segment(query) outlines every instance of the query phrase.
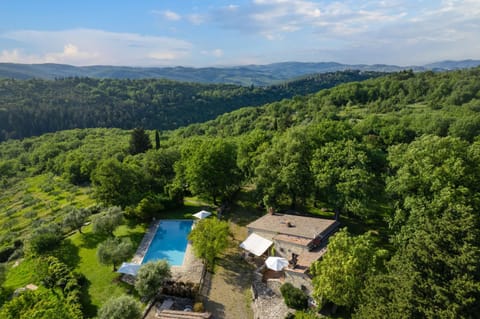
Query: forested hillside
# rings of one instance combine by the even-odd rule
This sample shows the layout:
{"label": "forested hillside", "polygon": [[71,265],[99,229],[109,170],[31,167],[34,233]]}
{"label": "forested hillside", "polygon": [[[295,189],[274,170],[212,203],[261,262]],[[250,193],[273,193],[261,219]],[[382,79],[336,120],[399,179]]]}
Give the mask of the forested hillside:
{"label": "forested hillside", "polygon": [[[149,220],[156,213],[181,204],[185,196],[198,196],[219,205],[234,203],[239,192],[248,192],[251,202],[248,207],[289,209],[332,217],[336,212],[350,233],[341,232],[323,260],[312,268],[315,300],[321,305],[335,303],[344,317],[367,318],[476,318],[480,312],[480,109],[480,68],[443,73],[426,73],[401,72],[361,82],[343,84],[308,96],[286,99],[259,107],[248,107],[220,116],[214,120],[159,134],[155,131],[108,129],[101,128],[63,131],[25,139],[4,141],[0,145],[0,167],[2,194],[0,203],[0,235],[3,261],[29,255],[34,250],[34,256],[59,255],[58,251],[38,244],[46,238],[59,245],[58,233],[67,233],[72,229],[62,222],[72,210],[88,208],[91,212],[101,209],[92,204],[121,207],[130,221]],[[70,79],[54,83],[76,83],[81,88],[90,82],[108,84],[102,91],[114,90],[120,82],[85,79]],[[85,302],[77,298],[73,303],[85,312]],[[2,315],[15,307],[6,301]],[[52,83],[32,80],[31,85]],[[107,108],[115,115],[115,103]],[[145,142],[145,134],[150,138],[152,146]],[[152,121],[152,128],[164,129]],[[121,90],[124,97],[128,97],[128,90]],[[18,271],[11,267],[6,274]],[[14,286],[10,278],[6,287]]]}
{"label": "forested hillside", "polygon": [[122,80],[82,78],[69,78],[57,80],[42,80],[36,79],[23,81],[13,80],[0,80],[0,141],[10,138],[22,138],[66,129],[96,127],[114,127],[128,129],[141,126],[148,129],[154,128],[162,130],[173,129],[193,123],[203,122],[214,118],[219,115],[246,106],[256,106],[290,97],[312,93],[324,88],[332,87],[340,83],[362,80],[382,75],[374,72],[346,71],[341,72],[313,75],[279,85],[261,88],[225,85],[186,83],[155,79],[133,80]]}

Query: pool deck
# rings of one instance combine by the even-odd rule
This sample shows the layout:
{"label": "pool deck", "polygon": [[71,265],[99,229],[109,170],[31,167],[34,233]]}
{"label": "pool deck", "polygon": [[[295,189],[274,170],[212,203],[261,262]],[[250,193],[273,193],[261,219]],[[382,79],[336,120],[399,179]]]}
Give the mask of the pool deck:
{"label": "pool deck", "polygon": [[[193,248],[190,241],[188,241],[182,266],[171,266],[172,280],[179,282],[189,282],[199,284],[201,283],[204,265],[201,260],[194,255]],[[154,221],[144,236],[132,260],[132,263],[141,264],[145,255],[162,220]]]}

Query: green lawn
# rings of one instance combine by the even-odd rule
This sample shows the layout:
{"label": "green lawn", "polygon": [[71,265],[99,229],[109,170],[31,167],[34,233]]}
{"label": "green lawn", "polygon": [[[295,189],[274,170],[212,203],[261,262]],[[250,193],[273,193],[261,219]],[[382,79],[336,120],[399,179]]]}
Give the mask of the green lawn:
{"label": "green lawn", "polygon": [[[96,246],[105,239],[105,237],[96,235],[91,232],[91,226],[82,228],[83,234],[77,232],[69,237],[72,244],[78,248],[78,261],[75,266],[75,270],[85,275],[87,279],[88,283],[84,301],[84,312],[89,317],[95,316],[98,309],[106,300],[127,293],[136,295],[135,291],[132,286],[119,281],[119,274],[113,271],[111,265],[106,266],[99,263],[96,256]],[[120,237],[127,237],[131,239],[136,250],[140,243],[149,225],[143,224],[131,225],[128,223],[119,227],[115,232],[115,236]],[[166,212],[162,212],[156,217],[159,219],[176,219],[191,218],[192,214],[205,207],[196,203],[187,203],[184,207]]]}
{"label": "green lawn", "polygon": [[5,288],[13,290],[17,288],[22,287],[30,283],[34,283],[38,285],[39,283],[35,276],[35,271],[36,261],[32,259],[25,259],[20,262],[17,266],[10,268],[6,275],[6,279],[4,285]]}
{"label": "green lawn", "polygon": [[[113,267],[110,265],[106,266],[99,263],[96,256],[96,249],[98,244],[107,238],[91,233],[91,225],[83,228],[83,235],[77,232],[69,238],[74,246],[78,248],[78,261],[75,270],[83,274],[87,280],[87,290],[83,302],[85,307],[84,312],[89,317],[95,316],[98,309],[106,300],[126,293],[130,293],[134,291],[130,285],[124,283],[119,280],[119,274],[113,271]],[[142,238],[145,232],[145,225],[139,225],[133,226],[121,225],[115,232],[116,237],[130,237],[136,249]]]}

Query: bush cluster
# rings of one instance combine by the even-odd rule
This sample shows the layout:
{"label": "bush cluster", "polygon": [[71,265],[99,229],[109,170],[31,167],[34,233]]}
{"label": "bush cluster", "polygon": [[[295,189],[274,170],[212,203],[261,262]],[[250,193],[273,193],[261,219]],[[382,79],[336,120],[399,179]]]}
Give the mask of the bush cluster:
{"label": "bush cluster", "polygon": [[308,295],[300,289],[295,287],[291,283],[286,283],[281,286],[280,290],[283,297],[286,305],[291,308],[298,310],[302,310],[308,308]]}

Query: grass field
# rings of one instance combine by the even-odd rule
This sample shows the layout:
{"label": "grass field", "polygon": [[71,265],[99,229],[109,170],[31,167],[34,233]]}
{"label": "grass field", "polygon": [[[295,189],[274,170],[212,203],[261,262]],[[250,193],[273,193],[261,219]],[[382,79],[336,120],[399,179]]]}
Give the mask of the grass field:
{"label": "grass field", "polygon": [[69,207],[87,207],[96,203],[91,196],[91,189],[88,187],[78,187],[50,174],[43,174],[33,177],[29,177],[8,187],[1,192],[0,197],[0,238],[2,243],[7,243],[17,239],[23,238],[28,235],[32,227],[53,221],[61,221]]}

